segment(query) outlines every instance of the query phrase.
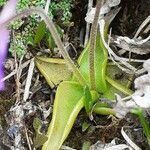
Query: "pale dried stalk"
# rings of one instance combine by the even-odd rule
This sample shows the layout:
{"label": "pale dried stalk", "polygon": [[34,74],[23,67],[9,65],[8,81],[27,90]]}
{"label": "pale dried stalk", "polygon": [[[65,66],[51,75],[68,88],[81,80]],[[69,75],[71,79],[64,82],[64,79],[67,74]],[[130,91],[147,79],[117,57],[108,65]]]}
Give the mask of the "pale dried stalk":
{"label": "pale dried stalk", "polygon": [[27,76],[25,88],[24,92],[23,101],[26,102],[27,98],[28,100],[29,94],[29,90],[31,85],[32,75],[33,77],[34,65],[34,59],[35,58],[31,59],[30,65],[28,71],[28,75]]}
{"label": "pale dried stalk", "polygon": [[16,76],[16,81],[15,79],[16,83],[16,103],[20,101],[21,85],[20,80],[20,79],[22,72],[21,65],[22,67],[22,61],[24,56],[23,55],[20,59],[19,63],[19,67],[16,61],[16,71],[17,69]]}
{"label": "pale dried stalk", "polygon": [[[12,72],[3,78],[0,82],[4,81],[8,79],[17,73],[17,68],[15,68]],[[20,66],[20,69],[24,69],[30,62],[30,60],[27,61]]]}
{"label": "pale dried stalk", "polygon": [[142,30],[150,21],[150,15],[149,15],[140,26],[135,35],[134,38],[137,38]]}
{"label": "pale dried stalk", "polygon": [[46,2],[45,9],[45,13],[48,14],[49,8],[51,1],[52,0],[47,0]]}
{"label": "pale dried stalk", "polygon": [[122,135],[129,145],[136,150],[143,150],[135,144],[128,136],[125,132],[123,127],[122,126],[121,133]]}
{"label": "pale dried stalk", "polygon": [[[100,22],[100,32],[103,43],[106,48],[107,49],[110,56],[110,57],[115,64],[121,69],[124,71],[127,71],[125,72],[129,73],[132,72],[130,73],[135,73],[135,72],[137,69],[125,61],[114,53],[110,47],[109,47],[104,38],[104,33],[105,21],[102,19]],[[121,62],[125,67],[126,65],[126,68],[123,67],[118,63],[114,60],[118,60],[117,61]]]}

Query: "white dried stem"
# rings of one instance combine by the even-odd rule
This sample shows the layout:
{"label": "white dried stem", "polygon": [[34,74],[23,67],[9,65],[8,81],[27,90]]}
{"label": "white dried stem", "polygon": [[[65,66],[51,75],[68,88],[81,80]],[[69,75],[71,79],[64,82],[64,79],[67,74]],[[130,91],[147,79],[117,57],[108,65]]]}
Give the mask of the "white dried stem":
{"label": "white dried stem", "polygon": [[21,69],[22,63],[22,61],[24,56],[23,55],[20,59],[19,63],[19,67],[16,61],[16,71],[17,69],[16,76],[16,81],[15,79],[16,83],[16,102],[20,101],[21,85],[20,80],[20,79],[22,72],[22,67]]}
{"label": "white dried stem", "polygon": [[34,63],[34,57],[33,60],[32,58],[29,66],[28,73],[27,77],[26,82],[24,93],[23,100],[24,102],[28,99],[29,95],[29,91],[31,84],[31,82],[33,74],[34,66],[35,66]]}
{"label": "white dried stem", "polygon": [[140,26],[137,31],[134,37],[135,38],[137,38],[138,37],[140,33],[143,29],[150,21],[150,15],[149,15]]}
{"label": "white dried stem", "polygon": [[135,144],[128,136],[125,132],[123,127],[122,126],[121,133],[122,135],[129,145],[135,150],[143,150]]}
{"label": "white dried stem", "polygon": [[[17,69],[14,69],[11,73],[4,77],[0,82],[4,81],[8,79],[17,73]],[[27,61],[20,66],[20,69],[24,69],[30,62],[30,60]]]}
{"label": "white dried stem", "polygon": [[49,8],[51,1],[52,0],[47,0],[46,2],[45,9],[45,13],[48,14]]}
{"label": "white dried stem", "polygon": [[[109,46],[105,41],[104,36],[104,30],[105,22],[102,18],[100,21],[100,32],[102,40],[104,45],[108,51],[109,55],[110,53],[110,57],[111,57],[113,62],[115,62],[115,65],[116,63],[118,67],[124,71],[128,72],[127,73],[131,72],[132,74],[134,72],[135,73],[137,69],[128,63],[127,64],[127,60],[126,62],[123,58],[121,58],[115,54]],[[126,68],[122,67],[121,65],[116,62],[115,61],[116,60],[122,63]]]}

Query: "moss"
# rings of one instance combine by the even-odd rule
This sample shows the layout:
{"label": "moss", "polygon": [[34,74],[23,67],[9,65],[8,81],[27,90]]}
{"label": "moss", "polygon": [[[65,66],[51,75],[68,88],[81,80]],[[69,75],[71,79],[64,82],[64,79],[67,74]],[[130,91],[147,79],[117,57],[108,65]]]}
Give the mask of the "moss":
{"label": "moss", "polygon": [[[34,34],[35,29],[38,24],[38,21],[40,21],[40,18],[36,15],[34,15],[27,18],[24,18],[21,20],[16,21],[12,23],[10,28],[13,29],[12,32],[11,41],[9,50],[12,54],[13,55],[15,50],[19,57],[26,53],[28,47],[28,43],[30,43],[32,38]],[[71,5],[72,0],[53,0],[51,3],[49,11],[49,15],[56,19],[58,12],[61,12],[59,16],[61,19],[60,24],[62,24],[64,25],[70,21],[72,15],[70,11],[72,4]],[[26,8],[32,7],[33,6],[45,8],[46,2],[45,0],[19,0],[17,6],[17,12],[18,12]],[[3,6],[6,2],[8,0],[1,0],[0,2],[0,6]]]}

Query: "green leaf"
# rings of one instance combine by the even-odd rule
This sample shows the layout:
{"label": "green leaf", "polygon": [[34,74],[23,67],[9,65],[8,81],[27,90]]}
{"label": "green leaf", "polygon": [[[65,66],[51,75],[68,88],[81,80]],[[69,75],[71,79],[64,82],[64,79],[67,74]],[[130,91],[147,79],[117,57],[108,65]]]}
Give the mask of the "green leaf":
{"label": "green leaf", "polygon": [[[100,96],[106,98],[110,99],[114,99],[115,97],[115,93],[117,93],[124,96],[125,95],[129,95],[133,92],[128,88],[129,86],[129,80],[126,78],[125,78],[119,82],[120,81],[114,80],[114,79],[113,75],[116,73],[120,73],[121,71],[119,68],[113,65],[114,66],[107,65],[107,61],[108,57],[107,55],[107,51],[103,44],[99,34],[98,33],[96,41],[95,60],[95,72],[96,86],[97,92],[98,92],[102,95]],[[79,68],[82,74],[88,83],[89,86],[89,70],[88,53],[89,45],[87,45],[87,46],[81,54],[78,60],[78,65],[79,63],[80,68]],[[76,80],[74,76],[72,80]]]}
{"label": "green leaf", "polygon": [[59,83],[64,80],[69,80],[67,79],[71,78],[72,73],[71,72],[66,65],[63,59],[51,58],[40,57],[36,57],[35,59],[35,63],[39,70],[45,78],[48,83],[52,89],[54,86],[54,85],[60,84]]}
{"label": "green leaf", "polygon": [[90,124],[86,122],[85,121],[82,125],[82,132],[85,132],[90,126]]}
{"label": "green leaf", "polygon": [[[97,92],[103,93],[107,91],[107,84],[105,78],[106,71],[107,59],[107,52],[105,48],[106,47],[104,47],[99,34],[98,34],[96,39],[96,43],[95,58],[95,72],[96,88]],[[84,50],[80,56],[78,60],[78,63],[80,67],[79,70],[80,68],[81,73],[84,77],[88,84],[89,85],[90,83],[89,78],[90,80],[89,73],[89,54],[88,56],[89,43],[86,48]],[[72,79],[75,80],[77,79]]]}
{"label": "green leaf", "polygon": [[[57,47],[53,38],[50,32],[47,32],[46,35],[46,41],[50,50],[51,48],[52,50],[56,47]],[[61,38],[63,37],[63,33],[61,28],[57,25],[55,25],[56,28],[58,33]]]}
{"label": "green leaf", "polygon": [[33,126],[36,133],[36,137],[33,139],[34,143],[34,147],[37,148],[43,145],[48,139],[48,137],[40,132],[40,131],[42,124],[41,120],[37,118],[35,118],[33,122]]}
{"label": "green leaf", "polygon": [[50,49],[54,49],[56,46],[56,45],[52,36],[49,32],[46,36],[47,41],[48,45],[48,46]]}
{"label": "green leaf", "polygon": [[34,118],[33,125],[34,130],[37,132],[39,132],[37,131],[41,128],[42,124],[42,121],[38,118]]}
{"label": "green leaf", "polygon": [[64,81],[58,86],[54,103],[53,113],[52,118],[49,129],[47,134],[48,138],[47,142],[44,144],[42,150],[59,150],[64,141],[67,137],[71,129],[78,114],[83,107],[84,106],[83,99],[83,89],[78,83],[69,81]]}
{"label": "green leaf", "polygon": [[83,143],[82,150],[89,150],[91,145],[91,142],[87,141],[86,141]]}
{"label": "green leaf", "polygon": [[[131,94],[131,90],[130,90],[126,87],[125,87],[113,80],[110,80],[113,81],[113,85],[112,82],[111,82],[111,84],[105,79],[110,79],[107,75],[108,71],[108,69],[106,73],[107,65],[107,61],[108,57],[107,55],[107,51],[102,42],[99,33],[97,36],[96,42],[95,59],[95,73],[96,85],[97,93],[98,91],[101,95],[99,96],[110,99],[114,99],[115,97],[115,93],[122,94],[123,91],[125,95],[126,94]],[[89,86],[89,70],[88,53],[89,45],[87,45],[87,46],[84,50],[80,56],[78,60],[78,65],[79,63],[80,68],[79,68],[82,74],[88,83]],[[110,67],[109,68],[110,72],[108,73],[111,74],[112,73]],[[72,79],[76,81],[75,77]]]}
{"label": "green leaf", "polygon": [[[113,80],[107,76],[106,79],[110,86],[109,87],[109,91],[112,93],[117,93],[123,96],[126,95],[130,95],[134,92],[131,90],[126,86],[114,80]],[[127,81],[128,83],[128,80]]]}
{"label": "green leaf", "polygon": [[39,24],[35,33],[34,42],[35,45],[40,43],[40,42],[46,33],[46,26],[44,21],[41,21]]}
{"label": "green leaf", "polygon": [[87,113],[88,115],[90,111],[91,111],[93,103],[92,97],[88,86],[85,86],[84,89],[84,100],[83,98],[84,102],[84,106]]}
{"label": "green leaf", "polygon": [[137,115],[143,128],[145,134],[147,138],[149,145],[150,143],[150,123],[149,122],[144,115],[144,110],[141,108],[136,108],[132,109],[131,113],[132,111],[132,113]]}
{"label": "green leaf", "polygon": [[116,113],[114,109],[109,107],[107,103],[99,102],[94,106],[93,111],[94,112],[97,114],[104,115],[116,115]]}

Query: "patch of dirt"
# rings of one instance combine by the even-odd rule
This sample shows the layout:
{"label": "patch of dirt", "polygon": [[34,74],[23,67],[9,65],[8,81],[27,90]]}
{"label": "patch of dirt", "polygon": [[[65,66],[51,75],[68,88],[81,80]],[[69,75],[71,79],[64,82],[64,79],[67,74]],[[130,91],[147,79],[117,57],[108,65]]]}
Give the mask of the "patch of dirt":
{"label": "patch of dirt", "polygon": [[[98,115],[94,116],[94,120],[92,121],[89,120],[84,111],[83,111],[79,114],[78,118],[75,123],[72,130],[67,139],[65,143],[63,143],[67,145],[78,150],[81,150],[81,146],[82,147],[84,142],[88,141],[92,144],[94,144],[99,140],[103,142],[104,143],[108,143],[112,141],[115,137],[117,140],[118,144],[126,144],[126,142],[121,134],[121,131],[122,127],[128,127],[126,131],[126,132],[131,139],[140,147],[143,149],[141,150],[149,150],[149,146],[148,145],[145,137],[143,133],[143,130],[141,126],[137,117],[133,115],[129,114],[127,115],[125,119],[112,121],[113,120],[112,118],[108,118],[108,116],[102,116]],[[89,128],[85,131],[83,133],[82,128],[82,126],[84,122],[86,122],[89,124]]]}

